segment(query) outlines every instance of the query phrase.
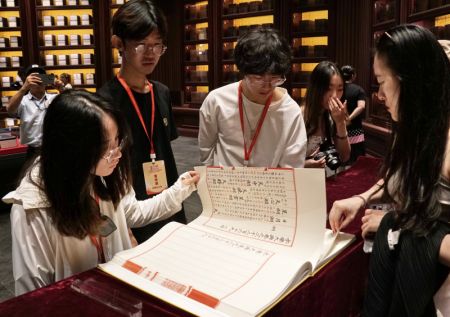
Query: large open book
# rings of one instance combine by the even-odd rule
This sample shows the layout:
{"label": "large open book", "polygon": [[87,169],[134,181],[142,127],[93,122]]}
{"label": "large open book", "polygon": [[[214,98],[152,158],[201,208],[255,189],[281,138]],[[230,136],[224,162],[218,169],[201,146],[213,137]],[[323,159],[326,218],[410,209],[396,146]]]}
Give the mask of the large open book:
{"label": "large open book", "polygon": [[130,284],[197,315],[206,316],[252,316],[260,314],[324,264],[352,241],[353,236],[341,233],[335,237],[326,227],[326,208],[325,177],[323,169],[285,169],[197,167],[201,177],[197,188],[204,208],[202,214],[187,226],[173,222],[168,224],[149,240],[135,248],[118,253],[111,262],[101,265],[101,269]]}

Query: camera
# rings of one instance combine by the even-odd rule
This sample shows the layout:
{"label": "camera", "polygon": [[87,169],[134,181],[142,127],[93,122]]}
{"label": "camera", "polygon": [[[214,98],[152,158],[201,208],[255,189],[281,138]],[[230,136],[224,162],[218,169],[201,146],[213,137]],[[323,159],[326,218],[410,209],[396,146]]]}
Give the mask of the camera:
{"label": "camera", "polygon": [[325,157],[326,166],[332,170],[336,170],[337,168],[341,166],[341,161],[339,157],[339,154],[336,149],[335,146],[327,142],[325,142],[320,145],[319,152],[314,156],[314,160],[319,160],[324,157]]}
{"label": "camera", "polygon": [[53,74],[37,74],[38,77],[42,80],[42,84],[46,86],[49,85],[53,85],[55,81],[55,75]]}

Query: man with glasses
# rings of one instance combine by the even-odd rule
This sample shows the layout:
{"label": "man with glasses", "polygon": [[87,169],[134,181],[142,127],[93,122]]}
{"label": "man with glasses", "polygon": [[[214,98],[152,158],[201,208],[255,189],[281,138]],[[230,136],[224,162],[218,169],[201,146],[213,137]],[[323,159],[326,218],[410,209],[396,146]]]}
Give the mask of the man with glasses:
{"label": "man with glasses", "polygon": [[235,62],[240,73],[244,77],[241,81],[224,86],[210,92],[203,103],[200,110],[200,129],[198,138],[199,142],[201,160],[205,165],[226,166],[294,167],[303,167],[305,159],[307,138],[303,118],[299,106],[289,95],[286,89],[280,87],[286,80],[285,76],[291,67],[291,51],[288,43],[278,32],[270,28],[259,27],[249,31],[239,38],[234,53]]}
{"label": "man with glasses", "polygon": [[[131,157],[133,184],[137,199],[142,200],[152,196],[165,188],[170,186],[177,180],[178,176],[176,165],[170,142],[178,137],[172,113],[172,109],[169,89],[164,85],[156,81],[148,80],[148,76],[152,73],[167,48],[164,43],[167,35],[167,24],[164,16],[151,0],[130,0],[117,10],[112,21],[112,46],[117,48],[122,58],[122,64],[119,72],[116,77],[107,83],[99,90],[99,94],[108,99],[122,111],[126,117],[130,127],[132,136]],[[169,221],[187,222],[183,211],[168,219],[141,228],[133,229],[136,240],[140,243],[146,240]]]}

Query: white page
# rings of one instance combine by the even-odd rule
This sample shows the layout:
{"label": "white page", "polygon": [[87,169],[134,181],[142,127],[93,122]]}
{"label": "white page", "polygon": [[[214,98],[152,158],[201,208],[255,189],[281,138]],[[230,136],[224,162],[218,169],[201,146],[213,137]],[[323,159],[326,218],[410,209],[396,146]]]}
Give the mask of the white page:
{"label": "white page", "polygon": [[234,240],[173,222],[167,225],[162,229],[151,239],[133,249],[122,252],[115,256],[113,262],[119,266],[123,266],[123,270],[119,269],[111,262],[101,265],[102,269],[125,279],[129,272],[125,273],[127,267],[136,272],[135,282],[144,290],[149,281],[170,289],[177,293],[188,296],[192,289],[207,295],[203,303],[221,311],[229,311],[228,307],[235,307],[247,312],[251,315],[255,315],[282,294],[299,269],[299,263],[282,255]]}

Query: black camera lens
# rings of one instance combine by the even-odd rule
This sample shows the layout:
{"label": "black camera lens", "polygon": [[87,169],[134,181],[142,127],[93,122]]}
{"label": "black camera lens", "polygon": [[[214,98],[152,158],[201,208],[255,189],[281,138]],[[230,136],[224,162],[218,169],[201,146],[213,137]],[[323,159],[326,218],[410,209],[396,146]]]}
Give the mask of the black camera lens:
{"label": "black camera lens", "polygon": [[339,154],[334,146],[334,145],[327,143],[322,143],[320,146],[320,152],[319,152],[314,156],[314,160],[319,160],[324,157],[325,157],[325,162],[327,167],[334,171],[335,170],[342,165],[339,156]]}
{"label": "black camera lens", "polygon": [[329,155],[327,155],[326,160],[326,165],[332,170],[336,170],[341,164],[339,158],[335,156]]}

